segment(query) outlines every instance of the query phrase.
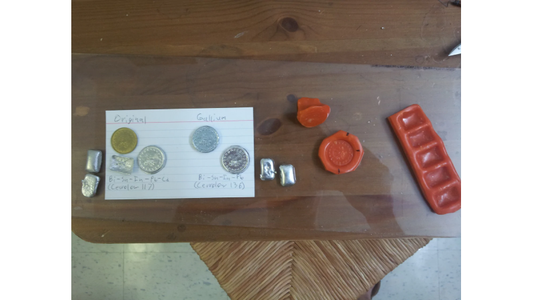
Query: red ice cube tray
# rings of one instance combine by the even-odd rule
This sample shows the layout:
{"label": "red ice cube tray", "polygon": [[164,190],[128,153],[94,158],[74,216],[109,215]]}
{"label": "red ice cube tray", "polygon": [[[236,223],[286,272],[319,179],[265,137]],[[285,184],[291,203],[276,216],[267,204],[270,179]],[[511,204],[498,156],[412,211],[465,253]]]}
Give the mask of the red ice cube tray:
{"label": "red ice cube tray", "polygon": [[419,105],[415,104],[408,107],[389,117],[388,119],[408,159],[410,165],[415,174],[418,183],[426,200],[434,212],[438,214],[445,214],[452,213],[460,209],[461,205],[461,181],[459,176],[455,169],[451,160],[448,155],[442,140],[437,134],[433,128],[432,124]]}

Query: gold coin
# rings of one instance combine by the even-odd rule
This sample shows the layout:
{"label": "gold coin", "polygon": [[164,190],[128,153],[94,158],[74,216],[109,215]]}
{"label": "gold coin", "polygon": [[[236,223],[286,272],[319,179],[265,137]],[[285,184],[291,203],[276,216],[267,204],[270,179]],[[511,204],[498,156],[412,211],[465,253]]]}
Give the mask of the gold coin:
{"label": "gold coin", "polygon": [[111,145],[115,151],[121,154],[126,154],[132,152],[136,148],[138,139],[134,131],[128,128],[123,127],[116,130],[113,134],[111,138]]}

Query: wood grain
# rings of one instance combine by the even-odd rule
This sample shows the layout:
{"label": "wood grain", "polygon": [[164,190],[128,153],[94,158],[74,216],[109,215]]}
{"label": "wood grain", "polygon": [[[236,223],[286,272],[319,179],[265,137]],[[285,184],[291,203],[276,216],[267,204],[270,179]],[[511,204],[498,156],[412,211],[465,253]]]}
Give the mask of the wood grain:
{"label": "wood grain", "polygon": [[414,0],[346,1],[328,0],[273,1],[253,0],[227,1],[204,0],[200,1],[144,0],[73,0],[72,5],[72,53],[159,55],[253,59],[366,64],[444,67],[460,67],[460,56],[447,57],[448,53],[461,41],[461,9],[454,6],[445,6],[437,0]]}
{"label": "wood grain", "polygon": [[[188,242],[211,242],[234,241],[275,241],[318,240],[340,240],[369,239],[368,235],[355,232],[333,232],[311,231],[302,231],[283,229],[240,227],[225,226],[191,225],[169,223],[143,222],[72,217],[72,230],[79,237],[88,242],[105,244],[110,243],[165,243]],[[423,238],[428,236],[418,236]]]}
{"label": "wood grain", "polygon": [[[104,242],[163,242],[182,225],[188,228],[208,228],[204,234],[179,234],[180,241],[234,239],[224,232],[243,232],[240,228],[247,227],[247,239],[279,239],[360,237],[369,238],[426,236],[460,236],[460,212],[442,216],[432,213],[423,198],[385,118],[413,103],[420,104],[443,140],[451,158],[460,175],[461,78],[459,69],[420,69],[339,64],[222,59],[100,55],[73,55],[72,110],[72,201],[73,229],[83,238]],[[105,110],[222,107],[250,107],[254,107],[255,149],[256,171],[261,158],[270,157],[279,164],[288,163],[295,165],[298,181],[296,185],[282,188],[278,182],[263,182],[256,178],[256,198],[104,201],[103,182],[96,198],[84,198],[80,192],[88,148],[105,150]],[[320,141],[339,130],[344,130],[359,136],[366,153],[357,171],[335,176],[324,169],[317,155]],[[296,99],[304,96],[317,98],[332,107],[332,113],[325,123],[314,128],[303,128],[296,120]],[[89,220],[113,224],[104,240],[96,237],[105,233],[98,231],[88,235],[80,220]],[[134,234],[129,231],[122,237],[117,225],[123,222],[139,225]],[[99,176],[105,178],[106,165]]]}

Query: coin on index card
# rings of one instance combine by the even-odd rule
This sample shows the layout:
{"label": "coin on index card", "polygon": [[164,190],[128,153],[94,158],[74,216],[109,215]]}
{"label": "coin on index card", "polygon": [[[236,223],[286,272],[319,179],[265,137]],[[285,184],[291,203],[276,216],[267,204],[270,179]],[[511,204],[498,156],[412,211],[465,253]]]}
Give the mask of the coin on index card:
{"label": "coin on index card", "polygon": [[238,174],[244,172],[247,168],[250,162],[250,158],[248,152],[242,147],[234,145],[230,147],[224,151],[221,158],[221,162],[224,169],[229,172],[233,174]]}
{"label": "coin on index card", "polygon": [[195,130],[192,136],[191,142],[194,148],[198,151],[203,153],[207,153],[211,152],[215,150],[219,143],[219,135],[217,131],[213,127],[209,126],[202,126]]}
{"label": "coin on index card", "polygon": [[145,172],[151,174],[155,174],[161,170],[165,165],[166,161],[166,157],[164,151],[160,148],[156,146],[152,145],[146,147],[142,149],[138,156],[138,164],[140,169]]}
{"label": "coin on index card", "polygon": [[116,130],[113,134],[111,138],[111,145],[113,149],[117,152],[121,154],[126,154],[132,152],[136,148],[138,140],[137,136],[134,131],[128,128],[124,127]]}

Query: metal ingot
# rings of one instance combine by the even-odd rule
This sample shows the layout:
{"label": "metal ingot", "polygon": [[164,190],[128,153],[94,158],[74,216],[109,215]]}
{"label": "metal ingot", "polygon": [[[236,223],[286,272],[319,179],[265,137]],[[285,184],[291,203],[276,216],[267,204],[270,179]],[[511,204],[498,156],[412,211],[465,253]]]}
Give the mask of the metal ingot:
{"label": "metal ingot", "polygon": [[86,170],[87,172],[96,173],[100,172],[100,170],[102,159],[102,151],[98,150],[88,150],[87,157]]}
{"label": "metal ingot", "polygon": [[99,181],[99,177],[95,175],[91,174],[86,174],[85,178],[82,181],[82,194],[86,197],[91,197],[95,196],[97,189]]}
{"label": "metal ingot", "polygon": [[112,171],[118,172],[126,174],[131,174],[133,170],[135,160],[132,158],[114,155],[111,158],[110,167],[108,168]]}
{"label": "metal ingot", "polygon": [[292,165],[288,164],[290,165],[281,165],[279,166],[280,170],[280,182],[282,186],[290,186],[295,184],[296,182],[296,178],[295,169]]}
{"label": "metal ingot", "polygon": [[275,173],[274,162],[272,159],[268,158],[262,158],[260,162],[260,167],[261,171],[260,175],[260,179],[264,181],[265,180],[274,180],[275,178]]}

